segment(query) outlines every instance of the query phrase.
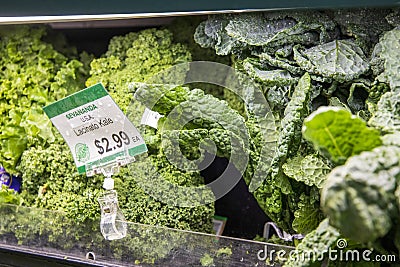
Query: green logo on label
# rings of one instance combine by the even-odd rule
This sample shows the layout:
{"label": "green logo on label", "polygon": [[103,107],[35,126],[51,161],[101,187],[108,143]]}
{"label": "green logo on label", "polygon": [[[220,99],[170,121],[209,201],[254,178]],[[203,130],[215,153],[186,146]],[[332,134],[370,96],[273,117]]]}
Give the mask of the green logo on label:
{"label": "green logo on label", "polygon": [[85,162],[89,159],[90,155],[88,146],[86,144],[78,143],[77,145],[76,143],[75,149],[76,157],[79,162]]}

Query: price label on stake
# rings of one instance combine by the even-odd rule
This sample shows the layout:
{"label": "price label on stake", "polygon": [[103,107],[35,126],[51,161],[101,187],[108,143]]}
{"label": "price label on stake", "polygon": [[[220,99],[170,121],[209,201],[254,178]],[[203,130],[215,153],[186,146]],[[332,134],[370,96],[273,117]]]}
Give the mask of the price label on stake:
{"label": "price label on stake", "polygon": [[143,139],[135,127],[128,119],[101,84],[99,83],[44,107],[45,112],[52,122],[62,135],[70,148],[79,173],[85,173],[89,176],[92,175],[94,170],[106,166],[116,163],[123,165],[132,161],[136,155],[146,152],[147,148]]}

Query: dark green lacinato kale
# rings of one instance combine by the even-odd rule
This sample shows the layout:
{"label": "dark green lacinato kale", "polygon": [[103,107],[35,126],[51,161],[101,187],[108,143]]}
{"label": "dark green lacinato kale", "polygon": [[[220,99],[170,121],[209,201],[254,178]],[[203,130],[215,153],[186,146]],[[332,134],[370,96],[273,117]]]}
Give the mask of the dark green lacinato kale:
{"label": "dark green lacinato kale", "polygon": [[359,77],[366,72],[369,68],[367,60],[362,50],[354,42],[343,40],[336,40],[334,41],[313,47],[302,51],[297,51],[297,45],[294,49],[294,58],[296,62],[303,70],[316,75],[331,78],[336,81],[341,82],[349,82]]}
{"label": "dark green lacinato kale", "polygon": [[398,70],[400,57],[400,53],[398,47],[398,41],[400,34],[400,29],[396,28],[392,30],[385,33],[378,44],[374,47],[374,57],[372,60],[376,66],[375,71],[377,75],[380,74],[377,78],[378,81],[387,83],[392,90],[397,90],[400,86],[400,76]]}
{"label": "dark green lacinato kale", "polygon": [[[278,175],[282,175],[281,171],[281,167],[286,160],[288,158],[295,155],[298,150],[302,138],[301,131],[301,124],[305,117],[309,115],[308,103],[309,101],[312,88],[310,76],[306,73],[299,81],[296,87],[289,103],[284,112],[284,116],[280,124],[281,133],[280,133],[277,145],[278,147],[277,154],[274,159],[272,165],[272,176]],[[290,191],[284,192],[287,193]]]}
{"label": "dark green lacinato kale", "polygon": [[[194,164],[185,160],[199,160],[204,150],[230,159],[239,169],[246,165],[243,161],[245,149],[249,149],[249,163],[243,175],[245,180],[254,193],[261,207],[265,210],[267,214],[287,230],[292,229],[291,218],[296,218],[295,225],[296,230],[306,233],[312,230],[319,223],[321,216],[318,206],[319,201],[318,192],[311,189],[309,193],[303,193],[299,184],[295,180],[291,182],[281,169],[287,158],[295,156],[301,142],[301,123],[308,114],[308,103],[312,87],[310,77],[307,73],[299,82],[296,88],[281,124],[282,133],[277,136],[275,130],[275,123],[272,116],[265,114],[266,118],[261,116],[255,105],[248,110],[248,121],[244,125],[244,119],[230,108],[225,103],[205,94],[199,88],[189,91],[182,88],[167,85],[141,84],[134,84],[130,87],[136,88],[135,97],[149,108],[159,112],[167,117],[161,119],[158,123],[163,145],[163,152],[178,165],[194,170],[201,160]],[[272,159],[272,168],[267,165],[263,166],[275,146],[265,149],[265,145],[278,140],[280,148]],[[250,147],[246,148],[247,135],[250,135]],[[295,212],[301,209],[305,212]]]}
{"label": "dark green lacinato kale", "polygon": [[[397,26],[398,10],[382,9],[355,9],[347,10],[264,12],[245,14],[214,15],[198,25],[194,38],[201,46],[214,48],[217,54],[232,56],[234,67],[249,77],[264,95],[271,109],[273,117],[266,125],[276,125],[277,133],[273,134],[260,126],[249,108],[256,106],[252,97],[247,104],[246,124],[250,135],[249,163],[244,178],[261,207],[272,220],[289,232],[309,233],[312,239],[312,231],[324,217],[320,210],[319,189],[325,190],[325,182],[333,167],[345,163],[347,159],[355,157],[382,145],[381,133],[392,133],[391,137],[383,138],[384,143],[397,144],[398,120],[398,76],[399,62],[398,58],[399,30],[393,28]],[[277,140],[266,154],[260,152],[265,138]],[[371,205],[378,201],[376,188],[362,191],[367,195],[371,193]],[[345,179],[337,183],[345,190],[352,191]],[[305,262],[302,266],[317,265],[321,262]],[[393,226],[384,238],[397,232]],[[376,244],[375,249],[383,253],[382,246]],[[299,125],[304,126],[303,135],[299,134]],[[260,169],[256,167],[260,161],[265,163]],[[366,233],[370,230],[364,229],[356,232]],[[355,244],[357,248],[363,248],[362,244]],[[315,115],[305,118],[315,110]],[[307,244],[312,248],[314,240]],[[248,85],[243,81],[243,89]],[[323,245],[324,241],[314,241]]]}
{"label": "dark green lacinato kale", "polygon": [[375,91],[377,95],[380,95],[379,101],[375,101],[376,105],[371,105],[370,109],[372,116],[369,121],[369,124],[385,132],[391,132],[400,131],[400,105],[399,100],[400,82],[400,78],[398,70],[400,66],[400,55],[398,47],[398,39],[400,36],[400,30],[397,28],[386,33],[374,49],[378,51],[375,61],[380,63],[381,68],[379,71],[380,75],[376,78],[381,84],[382,89],[378,87]]}
{"label": "dark green lacinato kale", "polygon": [[392,92],[387,92],[382,96],[377,104],[376,109],[368,123],[373,126],[385,132],[391,133],[392,132],[400,131],[400,94],[396,91]]}
{"label": "dark green lacinato kale", "polygon": [[[205,139],[210,139],[212,143],[203,143],[203,149],[221,156],[225,156],[231,159],[238,169],[244,169],[245,165],[243,153],[247,153],[246,149],[249,137],[244,119],[234,110],[229,107],[226,102],[206,94],[200,89],[189,90],[184,87],[176,87],[168,85],[161,85],[133,84],[132,87],[137,89],[135,93],[135,98],[149,108],[166,116],[159,121],[159,131],[164,140],[179,140],[179,146],[183,154],[192,160],[199,159],[201,153],[199,149],[200,140]],[[173,155],[180,152],[170,148],[168,154]],[[217,150],[213,151],[212,142],[216,144]],[[178,160],[182,159],[178,155],[173,157]]]}
{"label": "dark green lacinato kale", "polygon": [[1,69],[0,78],[0,126],[2,130],[0,134],[0,163],[9,173],[16,174],[16,166],[23,152],[29,147],[39,145],[46,146],[55,141],[54,132],[50,121],[42,111],[42,107],[82,88],[88,72],[84,61],[91,59],[85,54],[80,62],[76,53],[70,58],[57,51],[52,44],[44,41],[47,33],[45,27],[11,26],[0,28],[0,65]]}
{"label": "dark green lacinato kale", "polygon": [[[381,33],[390,29],[390,25],[386,22],[385,14],[389,14],[391,10],[383,10],[375,12],[372,17],[379,19],[373,26],[372,19],[361,20],[353,17],[345,23],[347,17],[352,13],[346,10],[342,10],[335,12],[299,11],[241,14],[218,16],[212,16],[198,26],[194,39],[201,45],[212,47],[216,50],[217,54],[222,52],[233,55],[233,60],[237,69],[245,72],[261,85],[266,97],[272,108],[276,117],[282,118],[282,112],[289,101],[294,87],[298,80],[305,72],[309,73],[313,81],[313,91],[310,98],[310,107],[314,110],[319,106],[332,102],[331,98],[337,99],[367,120],[371,114],[366,109],[368,94],[377,96],[376,89],[384,87],[373,86],[374,77],[365,79],[370,74],[369,53],[364,48],[362,40],[368,40],[368,46],[372,48],[376,44]],[[361,35],[362,29],[371,28],[372,32],[367,36]],[[356,10],[355,13],[366,14],[374,13],[369,10]],[[351,29],[361,29],[352,35]],[[372,62],[373,68],[377,65]],[[307,43],[305,39],[312,40]],[[309,35],[314,38],[308,39]],[[348,28],[344,29],[347,24]]]}
{"label": "dark green lacinato kale", "polygon": [[325,15],[318,12],[312,12],[280,11],[278,12],[252,13],[247,14],[215,16],[210,17],[207,21],[200,23],[195,34],[195,41],[203,47],[211,47],[215,49],[217,54],[221,55],[246,53],[254,49],[259,51],[266,50],[275,51],[284,46],[298,43],[306,45],[316,44],[331,39],[330,35],[328,31],[332,31],[336,25]]}
{"label": "dark green lacinato kale", "polygon": [[395,191],[399,184],[400,174],[400,148],[393,146],[381,146],[371,151],[361,153],[360,155],[349,158],[344,165],[336,168],[328,175],[326,183],[321,194],[321,204],[324,211],[329,218],[331,225],[337,227],[343,235],[356,241],[364,243],[374,241],[378,238],[385,236],[393,226],[397,223],[399,216],[399,209],[396,203]]}
{"label": "dark green lacinato kale", "polygon": [[[284,112],[285,115],[281,122],[280,127],[281,131],[278,137],[277,145],[277,149],[272,159],[271,166],[266,175],[267,179],[253,192],[260,205],[269,217],[287,230],[292,229],[303,233],[307,233],[313,229],[319,222],[321,218],[321,213],[318,207],[318,192],[311,190],[309,195],[304,193],[305,187],[299,184],[294,180],[289,180],[294,176],[286,176],[286,173],[290,173],[292,169],[298,167],[287,163],[284,170],[283,166],[288,159],[295,156],[300,147],[302,138],[301,131],[301,126],[302,122],[309,112],[308,105],[310,95],[312,87],[309,74],[305,74],[300,80],[293,93],[292,98]],[[310,176],[310,181],[304,183],[314,185],[310,182],[316,178]],[[314,216],[308,216],[306,210],[313,212]],[[308,228],[303,228],[300,224],[307,225],[308,223]],[[302,210],[305,212],[298,212]]]}
{"label": "dark green lacinato kale", "polygon": [[392,27],[389,23],[386,17],[393,12],[389,9],[370,9],[365,8],[361,9],[338,9],[333,12],[333,19],[338,25],[342,35],[353,38],[355,38],[355,43],[361,47],[366,55],[369,55],[372,49],[374,44],[378,42],[380,35],[385,32],[390,30]]}
{"label": "dark green lacinato kale", "polygon": [[322,185],[325,180],[325,176],[330,172],[331,168],[327,161],[322,157],[316,153],[317,154],[310,154],[306,156],[299,154],[294,157],[287,160],[282,166],[283,171],[287,176],[300,182],[302,182],[309,186],[315,186],[318,188],[322,188]]}

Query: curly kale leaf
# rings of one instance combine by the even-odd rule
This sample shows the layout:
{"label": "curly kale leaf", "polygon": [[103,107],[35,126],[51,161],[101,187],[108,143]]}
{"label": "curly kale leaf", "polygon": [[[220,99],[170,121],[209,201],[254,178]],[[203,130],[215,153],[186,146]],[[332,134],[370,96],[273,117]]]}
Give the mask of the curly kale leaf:
{"label": "curly kale leaf", "polygon": [[299,66],[304,70],[310,73],[333,79],[339,82],[347,82],[356,79],[369,70],[369,64],[362,50],[354,42],[346,40],[336,40],[331,42],[312,47],[301,51],[298,46],[294,48],[294,58]]}
{"label": "curly kale leaf", "polygon": [[[211,221],[214,214],[214,209],[213,204],[199,205],[192,207],[179,207],[158,200],[152,196],[168,192],[175,194],[174,197],[180,203],[191,203],[205,201],[209,204],[214,198],[210,189],[207,194],[203,195],[204,199],[199,199],[186,195],[181,191],[178,190],[170,191],[174,189],[174,185],[188,187],[192,186],[196,187],[204,184],[204,179],[200,176],[199,172],[188,172],[182,171],[170,164],[164,155],[159,154],[134,163],[121,170],[120,174],[115,178],[115,187],[119,194],[120,206],[128,220],[151,225],[161,225],[173,228],[207,232],[211,232],[212,225]],[[157,191],[152,194],[149,194],[152,190]]]}
{"label": "curly kale leaf", "polygon": [[[301,243],[297,245],[295,252],[290,254],[292,255],[284,265],[286,267],[302,267],[313,266],[314,263],[316,266],[320,266],[321,262],[320,261],[324,259],[324,254],[328,253],[328,249],[335,246],[337,241],[340,236],[339,232],[333,227],[329,225],[329,220],[325,218],[319,225],[316,229],[305,236]],[[312,255],[315,257],[303,257],[306,255]]]}
{"label": "curly kale leaf", "polygon": [[321,204],[322,208],[329,218],[331,225],[338,228],[341,233],[345,236],[359,242],[372,242],[388,233],[399,214],[395,201],[396,180],[400,180],[400,148],[392,146],[381,146],[348,159],[345,165],[336,168],[328,175],[327,180],[321,192]]}
{"label": "curly kale leaf", "polygon": [[0,74],[0,113],[1,117],[0,126],[2,130],[0,146],[0,163],[11,173],[15,173],[17,164],[24,150],[37,144],[46,145],[54,141],[53,129],[49,120],[43,113],[42,107],[82,88],[87,74],[84,64],[76,59],[71,59],[55,50],[53,46],[44,40],[47,32],[45,27],[12,26],[8,27],[0,27],[0,66],[2,70]]}
{"label": "curly kale leaf", "polygon": [[303,137],[307,140],[312,142],[316,150],[320,151],[324,155],[330,159],[334,164],[343,164],[348,157],[359,154],[363,151],[368,151],[382,144],[378,130],[367,127],[365,121],[353,115],[347,110],[335,107],[320,107],[317,111],[313,112],[309,117],[304,120],[303,133]]}
{"label": "curly kale leaf", "polygon": [[88,219],[92,220],[99,217],[97,198],[101,192],[101,177],[87,178],[81,175],[78,175],[72,156],[68,147],[62,140],[60,143],[54,143],[45,148],[40,146],[36,147],[32,147],[24,152],[21,158],[21,162],[18,166],[19,170],[24,173],[23,179],[22,190],[33,197],[29,197],[26,204],[51,210],[57,210],[65,212],[67,216],[81,222]]}
{"label": "curly kale leaf", "polygon": [[86,81],[86,85],[91,86],[101,81],[110,94],[124,112],[131,103],[133,98],[132,90],[128,85],[133,82],[142,82],[153,77],[156,74],[170,68],[175,64],[187,62],[191,60],[191,56],[184,45],[177,43],[173,43],[173,37],[170,31],[166,30],[148,29],[143,31],[130,33],[124,36],[117,36],[111,39],[108,50],[103,57],[96,59],[91,62],[91,77]]}
{"label": "curly kale leaf", "polygon": [[[89,178],[77,174],[73,159],[65,142],[60,144],[55,143],[46,148],[32,148],[24,152],[19,168],[24,169],[23,190],[31,195],[30,201],[26,200],[26,204],[51,210],[56,210],[64,212],[66,216],[80,222],[91,221],[96,219],[100,216],[97,198],[101,193],[103,176],[96,176]],[[200,206],[195,208],[182,208],[168,205],[153,198],[144,191],[138,184],[138,180],[145,183],[151,174],[161,173],[154,178],[162,178],[174,184],[185,186],[198,186],[205,182],[198,172],[188,173],[182,172],[175,168],[162,157],[151,156],[152,161],[136,162],[127,168],[121,168],[120,173],[114,176],[116,189],[118,193],[120,206],[127,220],[149,224],[157,224],[182,229],[205,231],[211,232],[211,219],[214,213],[213,205]],[[209,197],[213,197],[211,191]]]}
{"label": "curly kale leaf", "polygon": [[6,186],[2,184],[0,186],[0,205],[5,203],[17,205],[21,205],[23,202],[24,201],[20,194],[17,194],[14,189],[10,189]]}

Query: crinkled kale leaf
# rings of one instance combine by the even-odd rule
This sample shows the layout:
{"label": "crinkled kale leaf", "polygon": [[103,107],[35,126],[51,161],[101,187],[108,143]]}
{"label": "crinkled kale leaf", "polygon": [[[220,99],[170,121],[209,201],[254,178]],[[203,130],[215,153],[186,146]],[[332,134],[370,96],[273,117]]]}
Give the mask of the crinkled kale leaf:
{"label": "crinkled kale leaf", "polygon": [[397,223],[399,212],[396,202],[395,192],[400,178],[400,148],[393,146],[382,146],[369,151],[364,152],[359,155],[351,157],[346,161],[345,165],[337,167],[328,175],[326,183],[322,190],[321,197],[321,204],[324,211],[329,218],[330,224],[336,227],[343,235],[356,241],[364,243],[368,242],[372,242],[388,233],[392,226]]}

